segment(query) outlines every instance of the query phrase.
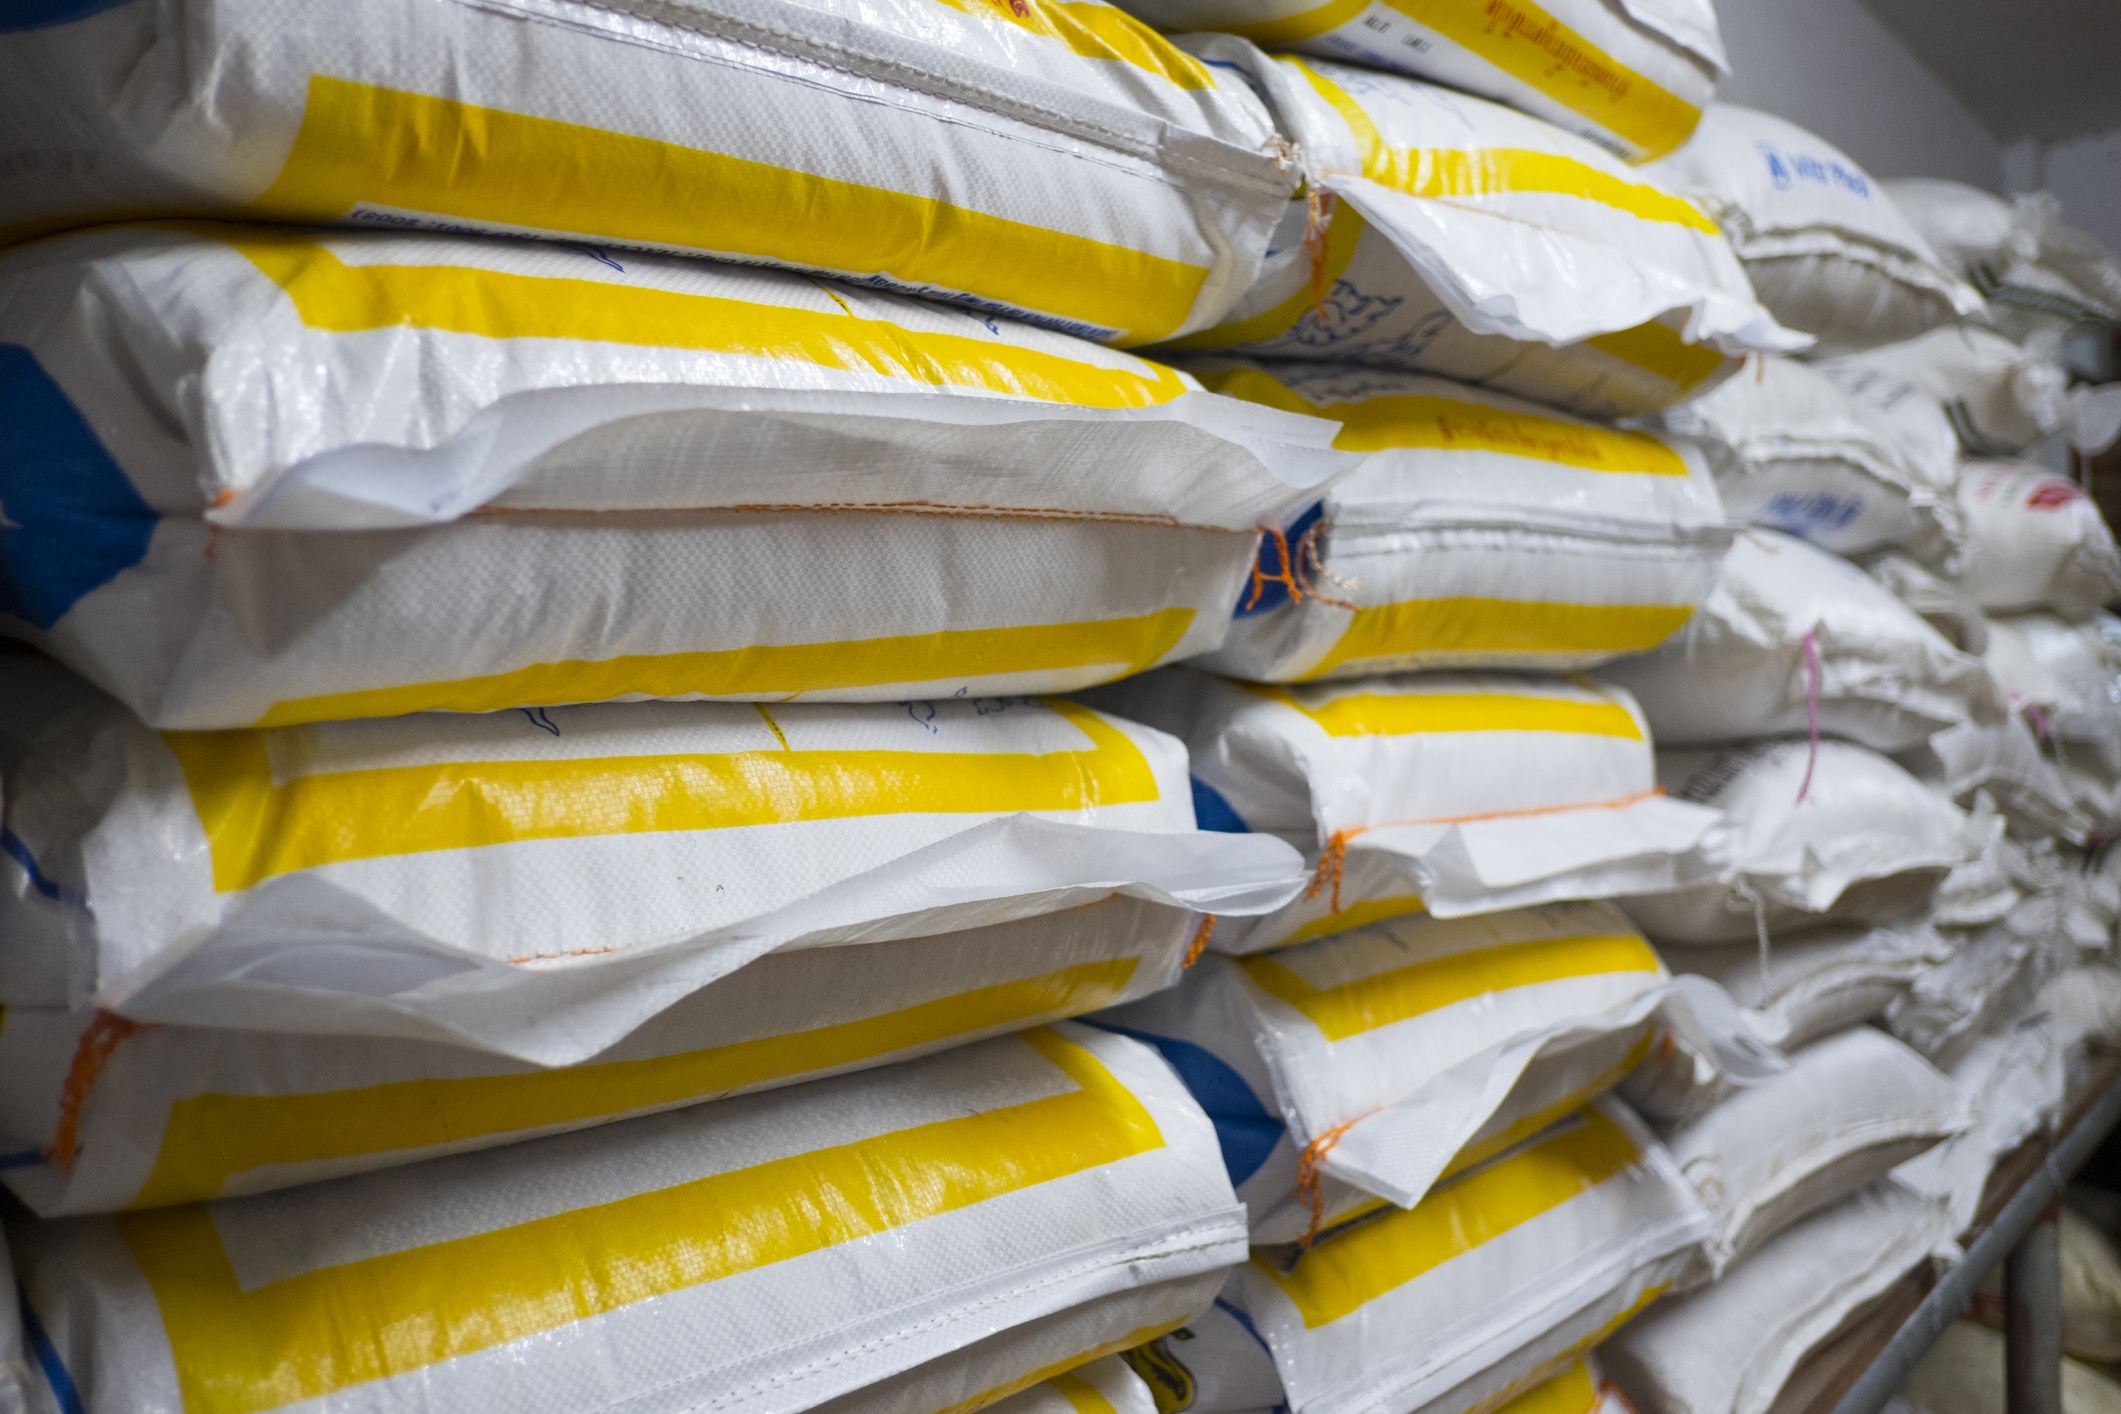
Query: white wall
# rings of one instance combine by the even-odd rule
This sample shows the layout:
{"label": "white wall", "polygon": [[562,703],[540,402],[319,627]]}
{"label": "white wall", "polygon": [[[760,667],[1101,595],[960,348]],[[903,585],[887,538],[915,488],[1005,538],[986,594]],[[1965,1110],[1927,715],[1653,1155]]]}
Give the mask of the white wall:
{"label": "white wall", "polygon": [[2012,144],[2006,153],[2006,189],[2014,193],[2046,187],[2061,203],[2064,220],[2099,238],[2110,248],[2121,252],[2121,128],[2044,145],[2029,141]]}
{"label": "white wall", "polygon": [[1813,130],[1847,152],[1876,177],[1947,176],[1995,191],[2004,190],[2002,146],[1870,13],[1853,0],[1718,0],[1717,12],[1733,73],[1717,94],[1728,101],[1771,111]]}

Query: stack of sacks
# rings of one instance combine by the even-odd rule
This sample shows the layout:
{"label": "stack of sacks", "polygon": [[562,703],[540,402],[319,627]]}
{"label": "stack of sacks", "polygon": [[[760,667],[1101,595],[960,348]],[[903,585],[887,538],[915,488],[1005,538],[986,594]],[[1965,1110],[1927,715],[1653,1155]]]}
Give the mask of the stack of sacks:
{"label": "stack of sacks", "polygon": [[2065,330],[2083,323],[2121,319],[2121,264],[2093,238],[2060,222],[2058,202],[2045,192],[2005,199],[1962,183],[1941,179],[1913,178],[1886,182],[1888,193],[1940,254],[1961,269],[1987,299],[1991,318],[2020,340],[2039,329]]}
{"label": "stack of sacks", "polygon": [[1989,625],[1990,646],[1987,657],[1994,674],[2033,725],[2049,759],[2042,762],[2056,775],[2068,800],[2098,834],[2109,835],[2121,828],[2121,632],[2121,621],[2100,610],[2083,623],[2072,623],[2054,613],[2038,611],[1996,618]]}
{"label": "stack of sacks", "polygon": [[1823,360],[1819,369],[1843,388],[1902,425],[1909,435],[1933,435],[1934,412],[1941,409],[1964,455],[1991,458],[2017,456],[2062,426],[2071,406],[2064,372],[2053,349],[2042,345],[2025,347],[1986,325],[1970,322],[1943,327],[1906,342]]}

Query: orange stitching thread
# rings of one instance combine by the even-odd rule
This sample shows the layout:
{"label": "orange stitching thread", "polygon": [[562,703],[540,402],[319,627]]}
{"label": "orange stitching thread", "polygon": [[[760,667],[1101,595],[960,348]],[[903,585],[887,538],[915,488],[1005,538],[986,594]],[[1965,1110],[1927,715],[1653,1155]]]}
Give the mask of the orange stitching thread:
{"label": "orange stitching thread", "polygon": [[52,1143],[41,1152],[46,1160],[70,1175],[78,1150],[79,1128],[82,1111],[96,1082],[119,1045],[131,1037],[156,1029],[154,1024],[137,1022],[107,1011],[98,1011],[79,1039],[62,1091],[60,1114]]}
{"label": "orange stitching thread", "polygon": [[1310,1211],[1310,1221],[1300,1241],[1301,1250],[1309,1251],[1322,1225],[1324,1204],[1322,1188],[1324,1159],[1347,1131],[1362,1119],[1369,1117],[1367,1112],[1331,1128],[1320,1134],[1307,1144],[1299,1156],[1298,1165],[1297,1196]]}
{"label": "orange stitching thread", "polygon": [[1207,949],[1216,924],[1216,917],[1212,914],[1206,914],[1197,928],[1182,961],[1182,970],[1189,969],[1196,964]]}
{"label": "orange stitching thread", "polygon": [[1294,574],[1294,566],[1286,534],[1281,528],[1267,528],[1262,532],[1272,538],[1278,550],[1280,569],[1276,574],[1267,574],[1260,568],[1259,557],[1255,554],[1252,569],[1252,593],[1245,606],[1248,611],[1256,606],[1268,583],[1280,583],[1287,589],[1292,601],[1300,603],[1305,595]]}
{"label": "orange stitching thread", "polygon": [[1306,217],[1302,245],[1308,261],[1309,283],[1314,299],[1314,308],[1322,324],[1328,319],[1324,301],[1327,258],[1327,237],[1336,198],[1312,183],[1306,187]]}
{"label": "orange stitching thread", "polygon": [[1296,547],[1299,563],[1305,567],[1303,577],[1307,594],[1319,602],[1353,611],[1359,606],[1351,600],[1328,595],[1317,587],[1319,578],[1324,578],[1344,589],[1355,590],[1361,587],[1360,580],[1344,580],[1325,567],[1319,545],[1325,522],[1321,520],[1312,525],[1299,539]]}
{"label": "orange stitching thread", "polygon": [[1341,889],[1348,841],[1355,835],[1363,832],[1363,826],[1337,831],[1330,837],[1315,867],[1312,881],[1304,896],[1306,900],[1315,898],[1330,885],[1331,895],[1329,912],[1335,914],[1341,912]]}

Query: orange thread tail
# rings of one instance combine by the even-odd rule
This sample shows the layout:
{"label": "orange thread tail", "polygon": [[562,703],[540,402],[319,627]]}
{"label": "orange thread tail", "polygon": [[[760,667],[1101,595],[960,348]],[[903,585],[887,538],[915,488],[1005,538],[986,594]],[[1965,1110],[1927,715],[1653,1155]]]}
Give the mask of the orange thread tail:
{"label": "orange thread tail", "polygon": [[1323,1132],[1307,1144],[1298,1157],[1297,1195],[1309,1210],[1310,1220],[1300,1242],[1301,1250],[1308,1251],[1313,1244],[1322,1225],[1324,1205],[1322,1186],[1324,1175],[1323,1164],[1327,1155],[1349,1129],[1368,1115],[1362,1115],[1346,1121]]}
{"label": "orange thread tail", "polygon": [[1315,867],[1312,881],[1304,896],[1306,900],[1315,898],[1329,887],[1331,891],[1329,912],[1335,914],[1341,912],[1341,892],[1348,841],[1356,834],[1362,833],[1361,827],[1335,831],[1330,837]]}
{"label": "orange thread tail", "polygon": [[154,1024],[137,1022],[106,1011],[99,1011],[80,1037],[62,1090],[60,1115],[51,1144],[43,1150],[43,1158],[70,1175],[78,1151],[80,1116],[95,1084],[119,1045],[131,1037],[155,1029]]}
{"label": "orange thread tail", "polygon": [[1189,969],[1196,964],[1208,948],[1216,923],[1216,917],[1212,914],[1205,914],[1197,928],[1182,961],[1182,969]]}
{"label": "orange thread tail", "polygon": [[1322,324],[1328,319],[1325,305],[1327,257],[1327,236],[1335,203],[1335,197],[1312,183],[1306,187],[1306,218],[1302,246],[1307,258],[1310,288],[1313,295],[1314,308]]}
{"label": "orange thread tail", "polygon": [[1317,587],[1319,579],[1323,578],[1344,589],[1359,590],[1361,582],[1342,579],[1326,567],[1319,547],[1324,524],[1322,520],[1313,524],[1299,539],[1295,548],[1306,595],[1323,603],[1354,612],[1359,606],[1351,600],[1330,595]]}
{"label": "orange thread tail", "polygon": [[1301,602],[1305,594],[1294,573],[1294,565],[1286,533],[1281,528],[1267,528],[1262,533],[1272,538],[1277,548],[1280,568],[1276,573],[1268,574],[1260,568],[1259,557],[1255,555],[1252,568],[1252,592],[1245,606],[1247,611],[1255,608],[1269,583],[1281,583],[1288,592],[1292,602]]}

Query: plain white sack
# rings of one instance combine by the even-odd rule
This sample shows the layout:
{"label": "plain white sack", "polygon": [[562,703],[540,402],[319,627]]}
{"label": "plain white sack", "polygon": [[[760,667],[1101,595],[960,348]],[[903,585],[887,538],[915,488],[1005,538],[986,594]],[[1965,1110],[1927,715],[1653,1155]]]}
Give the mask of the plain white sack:
{"label": "plain white sack", "polygon": [[1659,951],[1675,974],[1696,974],[1715,980],[1747,1013],[1767,1040],[1783,1048],[1797,1047],[1877,1017],[1922,973],[1951,957],[1956,943],[1925,922],[1909,922],[1882,926],[1834,925],[1773,939],[1766,963],[1750,950],[1720,946],[1661,945]]}
{"label": "plain white sack", "polygon": [[2001,613],[2046,609],[2074,622],[2088,619],[2104,605],[2121,598],[2121,554],[2094,501],[2077,485],[2033,463],[1972,461],[1963,466],[1958,494],[1968,527],[1967,552],[1959,583],[1986,610]]}
{"label": "plain white sack", "polygon": [[1889,924],[1920,913],[1951,869],[1978,856],[1982,839],[1967,815],[1887,758],[1855,744],[1827,738],[1814,749],[1804,740],[1774,741],[1716,751],[1678,750],[1659,753],[1658,774],[1673,798],[1719,808],[1733,823],[1729,868],[1721,880],[1651,897],[1627,898],[1622,906],[1653,940],[1689,943],[1752,943],[1763,928],[1771,933],[1835,921]]}
{"label": "plain white sack", "polygon": [[1716,218],[1737,251],[1760,300],[1782,324],[1815,336],[1815,351],[1825,355],[1905,341],[1981,308],[1980,295],[1946,266],[1871,176],[1843,152],[1797,124],[1763,111],[1714,103],[1685,147],[1646,169],[1651,175],[1695,199]]}
{"label": "plain white sack", "polygon": [[1633,693],[1661,747],[1740,741],[1805,732],[1811,728],[1889,753],[1905,750],[1952,726],[2001,724],[2008,708],[1983,660],[1955,648],[1889,591],[1838,556],[1773,530],[1753,529],[1740,535],[1724,563],[1719,583],[1685,627],[1655,652],[1609,664],[1602,675]]}
{"label": "plain white sack", "polygon": [[1205,913],[1273,910],[1301,889],[1298,857],[1283,843],[1195,831],[1183,746],[1174,739],[1060,699],[1006,698],[888,705],[606,704],[515,713],[435,714],[243,732],[156,734],[61,668],[20,656],[0,661],[0,725],[12,886],[0,895],[0,998],[5,1004],[116,1009],[135,1020],[286,1031],[419,1037],[473,1045],[543,1064],[571,1064],[605,1049],[665,1007],[776,948],[869,943],[1002,924],[1123,895]]}
{"label": "plain white sack", "polygon": [[1976,1123],[1964,1133],[1911,1160],[1894,1172],[1895,1182],[1947,1204],[1951,1234],[1962,1234],[1975,1222],[1986,1186],[1997,1162],[2035,1134],[2045,1131],[2058,1115],[2066,1093],[2065,1055],[2056,1029],[2047,1018],[2034,1013],[1977,1040],[1949,1068],[1950,1077],[1969,1102]]}
{"label": "plain white sack", "polygon": [[1727,1272],[1719,1283],[1658,1306],[1600,1345],[1598,1358],[1633,1406],[1645,1414],[1766,1414],[1797,1365],[1923,1260],[1952,1251],[1944,1205],[1884,1180],[1793,1227]]}
{"label": "plain white sack", "polygon": [[2121,619],[2098,610],[2083,623],[2071,623],[2054,614],[2039,612],[1998,617],[1990,621],[1990,643],[1986,657],[1995,676],[2059,758],[2111,774],[2121,771]]}

